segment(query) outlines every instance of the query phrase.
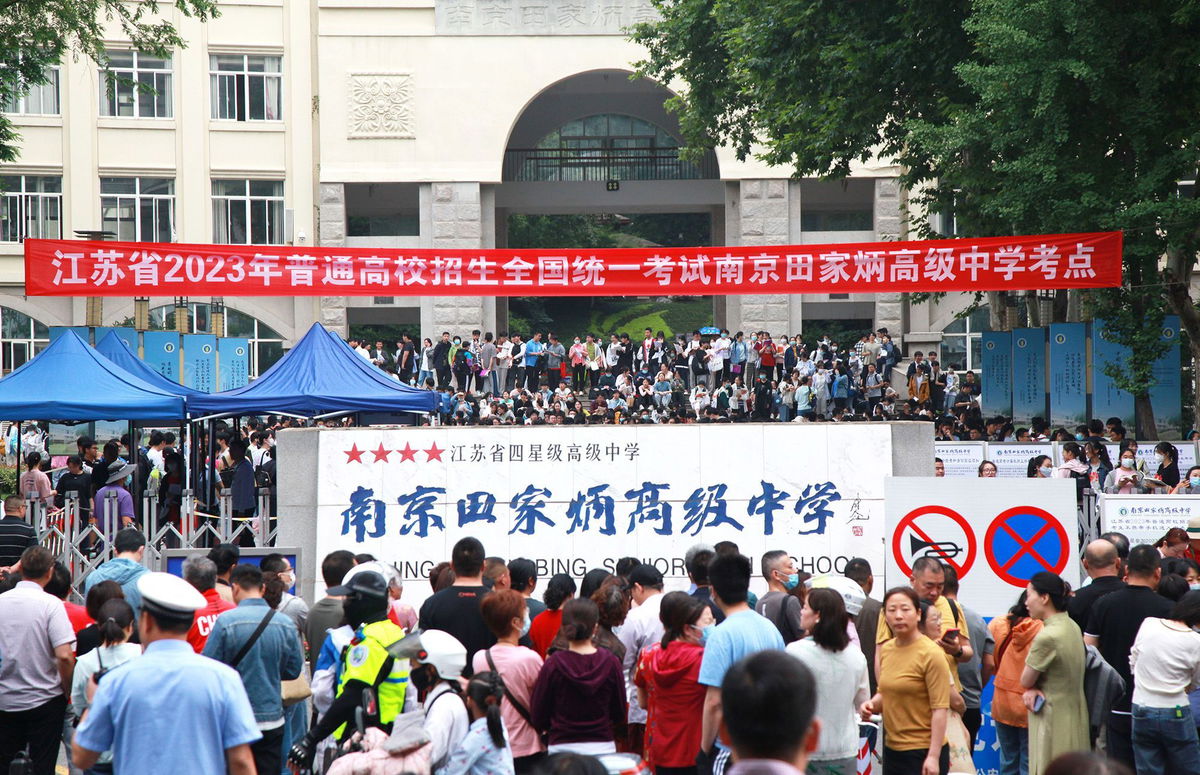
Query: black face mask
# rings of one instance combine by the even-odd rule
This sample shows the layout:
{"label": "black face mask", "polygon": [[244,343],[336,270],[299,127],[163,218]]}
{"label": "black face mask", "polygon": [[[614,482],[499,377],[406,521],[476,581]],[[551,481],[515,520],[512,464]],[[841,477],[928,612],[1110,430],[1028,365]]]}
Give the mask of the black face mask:
{"label": "black face mask", "polygon": [[366,623],[380,620],[387,616],[387,606],[386,601],[365,597],[354,596],[346,598],[343,604],[343,610],[348,624],[355,630]]}
{"label": "black face mask", "polygon": [[416,689],[422,698],[435,682],[435,676],[429,666],[423,665],[410,672],[409,680]]}

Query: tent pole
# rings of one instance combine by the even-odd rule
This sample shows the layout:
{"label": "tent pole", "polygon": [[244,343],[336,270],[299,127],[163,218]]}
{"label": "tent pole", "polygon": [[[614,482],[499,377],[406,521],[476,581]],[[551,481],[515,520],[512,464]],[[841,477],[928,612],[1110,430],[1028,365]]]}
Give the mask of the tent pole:
{"label": "tent pole", "polygon": [[207,500],[206,504],[210,510],[210,514],[215,500],[215,483],[214,481],[216,473],[215,460],[215,420],[209,420],[208,425],[208,434],[206,470],[206,477],[207,483],[206,492]]}

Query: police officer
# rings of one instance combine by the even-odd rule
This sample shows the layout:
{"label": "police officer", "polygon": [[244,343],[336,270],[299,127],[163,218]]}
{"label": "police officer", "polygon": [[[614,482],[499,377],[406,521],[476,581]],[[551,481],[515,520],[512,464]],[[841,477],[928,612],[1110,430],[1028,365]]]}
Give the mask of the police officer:
{"label": "police officer", "polygon": [[355,631],[354,637],[342,651],[336,696],[324,716],[291,750],[288,760],[302,770],[310,770],[317,743],[334,733],[339,741],[346,737],[348,723],[354,719],[355,711],[362,703],[363,689],[373,688],[377,696],[378,716],[366,719],[368,726],[380,727],[390,732],[392,721],[403,711],[409,672],[409,662],[389,656],[387,648],[403,638],[405,632],[388,618],[388,584],[380,573],[369,571],[354,574],[341,585],[327,590],[327,595],[344,597],[343,608],[347,622]]}
{"label": "police officer", "polygon": [[166,573],[153,572],[142,575],[137,582],[143,601],[137,629],[145,651],[142,656],[103,673],[88,689],[95,692],[89,711],[75,733],[73,763],[84,771],[94,766],[102,752],[112,750],[114,775],[183,772],[254,775],[255,767],[249,745],[261,738],[248,697],[235,669],[196,654],[186,639],[196,611],[206,606],[206,599],[183,579]]}

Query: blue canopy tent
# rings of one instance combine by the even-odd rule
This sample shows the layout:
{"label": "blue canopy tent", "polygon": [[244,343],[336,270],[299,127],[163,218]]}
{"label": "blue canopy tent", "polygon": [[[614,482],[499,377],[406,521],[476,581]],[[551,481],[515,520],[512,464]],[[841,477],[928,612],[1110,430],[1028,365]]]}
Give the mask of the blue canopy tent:
{"label": "blue canopy tent", "polygon": [[65,332],[34,358],[0,380],[0,417],[70,423],[98,420],[121,420],[150,422],[177,421],[185,417],[185,402],[181,394],[164,390],[128,372],[99,353],[70,330]]}
{"label": "blue canopy tent", "polygon": [[133,352],[128,343],[114,331],[110,331],[95,347],[96,351],[127,372],[162,391],[185,397],[205,394],[204,392],[176,383],[155,370]]}
{"label": "blue canopy tent", "polygon": [[315,324],[301,340],[273,366],[248,385],[224,392],[191,396],[187,401],[189,412],[209,418],[275,413],[309,417],[356,412],[430,412],[435,410],[438,398],[434,393],[398,383],[367,363],[344,343],[334,338],[319,324]]}

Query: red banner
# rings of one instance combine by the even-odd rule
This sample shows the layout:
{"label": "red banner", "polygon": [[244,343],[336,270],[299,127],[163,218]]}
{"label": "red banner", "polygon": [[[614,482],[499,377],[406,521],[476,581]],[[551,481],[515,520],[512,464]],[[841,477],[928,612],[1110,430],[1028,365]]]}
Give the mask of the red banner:
{"label": "red banner", "polygon": [[1121,232],[1090,233],[953,240],[815,245],[582,250],[574,249],[509,250],[375,249],[137,243],[31,239],[24,241],[27,295],[89,296],[324,296],[328,295],[439,296],[619,296],[971,291],[1111,287],[1121,284]]}

